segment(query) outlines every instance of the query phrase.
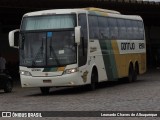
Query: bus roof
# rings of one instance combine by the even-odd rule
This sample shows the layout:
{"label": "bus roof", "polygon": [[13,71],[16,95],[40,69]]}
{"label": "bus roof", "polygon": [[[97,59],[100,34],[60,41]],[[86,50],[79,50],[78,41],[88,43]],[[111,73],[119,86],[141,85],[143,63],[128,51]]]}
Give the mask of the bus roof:
{"label": "bus roof", "polygon": [[76,13],[83,12],[89,12],[87,11],[98,12],[110,13],[115,14],[121,14],[117,11],[111,10],[103,9],[92,7],[87,7],[89,8],[85,8],[73,9],[58,9],[48,10],[38,11],[27,13],[26,12],[25,16],[36,16],[40,15],[55,14],[64,14],[76,12]]}
{"label": "bus roof", "polygon": [[103,9],[91,7],[87,7],[89,8],[85,8],[71,9],[58,9],[48,10],[38,11],[27,13],[23,16],[25,17],[26,16],[38,16],[45,15],[60,14],[64,14],[79,13],[87,13],[93,15],[108,16],[112,17],[116,17],[126,19],[142,20],[143,19],[139,16],[135,15],[126,15],[120,14],[120,12],[112,10]]}
{"label": "bus roof", "polygon": [[45,15],[58,14],[67,14],[74,13],[78,13],[85,12],[83,13],[87,12],[87,10],[79,9],[54,9],[52,10],[48,10],[38,11],[27,13],[23,16],[36,16]]}
{"label": "bus roof", "polygon": [[117,11],[104,9],[97,8],[91,7],[87,8],[85,8],[83,9],[88,10],[88,13],[92,15],[96,15],[105,16],[114,17],[126,19],[143,20],[142,19],[140,16],[136,15],[124,15]]}
{"label": "bus roof", "polygon": [[112,10],[104,9],[92,7],[87,7],[89,8],[82,8],[89,11],[99,12],[108,13],[116,14],[120,14],[120,12]]}

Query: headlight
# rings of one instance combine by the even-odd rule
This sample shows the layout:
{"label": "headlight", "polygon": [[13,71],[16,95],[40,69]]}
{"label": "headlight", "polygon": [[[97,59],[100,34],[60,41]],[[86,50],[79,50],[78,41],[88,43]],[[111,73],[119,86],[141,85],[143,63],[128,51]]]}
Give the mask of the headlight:
{"label": "headlight", "polygon": [[69,74],[74,73],[78,71],[78,68],[73,68],[71,69],[66,69],[63,74]]}
{"label": "headlight", "polygon": [[20,71],[20,75],[32,76],[30,72],[26,71]]}

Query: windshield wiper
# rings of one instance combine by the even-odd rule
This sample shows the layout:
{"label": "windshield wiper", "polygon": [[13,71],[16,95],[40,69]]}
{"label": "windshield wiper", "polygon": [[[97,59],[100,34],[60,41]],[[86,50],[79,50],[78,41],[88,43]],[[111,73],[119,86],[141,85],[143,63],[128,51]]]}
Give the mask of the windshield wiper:
{"label": "windshield wiper", "polygon": [[[58,67],[60,64],[60,63],[58,59],[56,54],[55,53],[54,48],[52,46],[52,38],[50,41],[50,47],[49,45],[50,51],[50,56],[53,55],[55,58],[55,62],[56,60]],[[53,54],[51,54],[51,53],[52,53]]]}
{"label": "windshield wiper", "polygon": [[35,58],[33,59],[32,64],[32,65],[36,65],[36,62],[35,61],[41,58],[44,60],[43,55],[44,46],[43,43],[44,45],[43,41],[43,37],[42,39],[42,43],[40,48],[37,53]]}

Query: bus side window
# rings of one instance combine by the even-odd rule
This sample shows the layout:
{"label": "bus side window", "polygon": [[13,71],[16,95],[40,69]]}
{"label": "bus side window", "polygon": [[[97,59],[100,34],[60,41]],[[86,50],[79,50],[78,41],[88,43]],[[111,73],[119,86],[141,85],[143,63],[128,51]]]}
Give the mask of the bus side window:
{"label": "bus side window", "polygon": [[121,39],[125,40],[127,35],[126,30],[125,22],[124,19],[117,19],[118,27],[118,39],[120,39],[123,40]]}
{"label": "bus side window", "polygon": [[108,18],[102,17],[99,16],[98,18],[99,32],[99,39],[103,39],[102,40],[110,38],[109,37],[109,29],[107,19]]}
{"label": "bus side window", "polygon": [[134,34],[133,38],[134,40],[138,40],[139,36],[138,29],[138,25],[137,21],[132,21],[133,29],[133,34]]}
{"label": "bus side window", "polygon": [[99,32],[98,21],[98,17],[96,16],[89,15],[88,22],[89,20],[89,29],[90,33],[89,36],[90,34],[90,39],[98,39],[99,37]]}
{"label": "bus side window", "polygon": [[140,36],[139,34],[139,39],[142,40],[144,39],[144,29],[142,21],[138,21],[138,29]]}
{"label": "bus side window", "polygon": [[132,31],[133,33],[132,27],[131,20],[125,20],[126,27],[127,35],[127,39],[130,40],[134,37],[133,36]]}
{"label": "bus side window", "polygon": [[109,23],[110,35],[110,39],[113,40],[117,39],[118,37],[118,31],[117,20],[114,18],[108,18]]}
{"label": "bus side window", "polygon": [[78,51],[79,66],[85,65],[87,61],[87,53],[88,41],[87,37],[88,39],[87,35],[88,37],[87,26],[87,21],[86,14],[79,14],[78,21],[79,21],[78,25],[81,26],[81,39]]}

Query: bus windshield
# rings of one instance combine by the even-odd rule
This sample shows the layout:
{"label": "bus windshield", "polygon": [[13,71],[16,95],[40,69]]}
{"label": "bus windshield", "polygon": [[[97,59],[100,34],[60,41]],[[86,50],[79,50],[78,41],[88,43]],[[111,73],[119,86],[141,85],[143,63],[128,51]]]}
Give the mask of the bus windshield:
{"label": "bus windshield", "polygon": [[75,24],[76,20],[75,15],[57,15],[53,16],[45,16],[27,17],[23,19],[21,29],[19,42],[20,50],[20,64],[21,66],[34,67],[48,67],[59,66],[63,66],[76,63],[77,60],[76,57],[77,52],[75,44],[74,31]]}
{"label": "bus windshield", "polygon": [[74,31],[70,30],[66,31],[42,32],[24,32],[26,33],[21,32],[20,35],[20,64],[21,66],[34,67],[38,67],[63,66],[76,63],[76,48],[74,38]]}

